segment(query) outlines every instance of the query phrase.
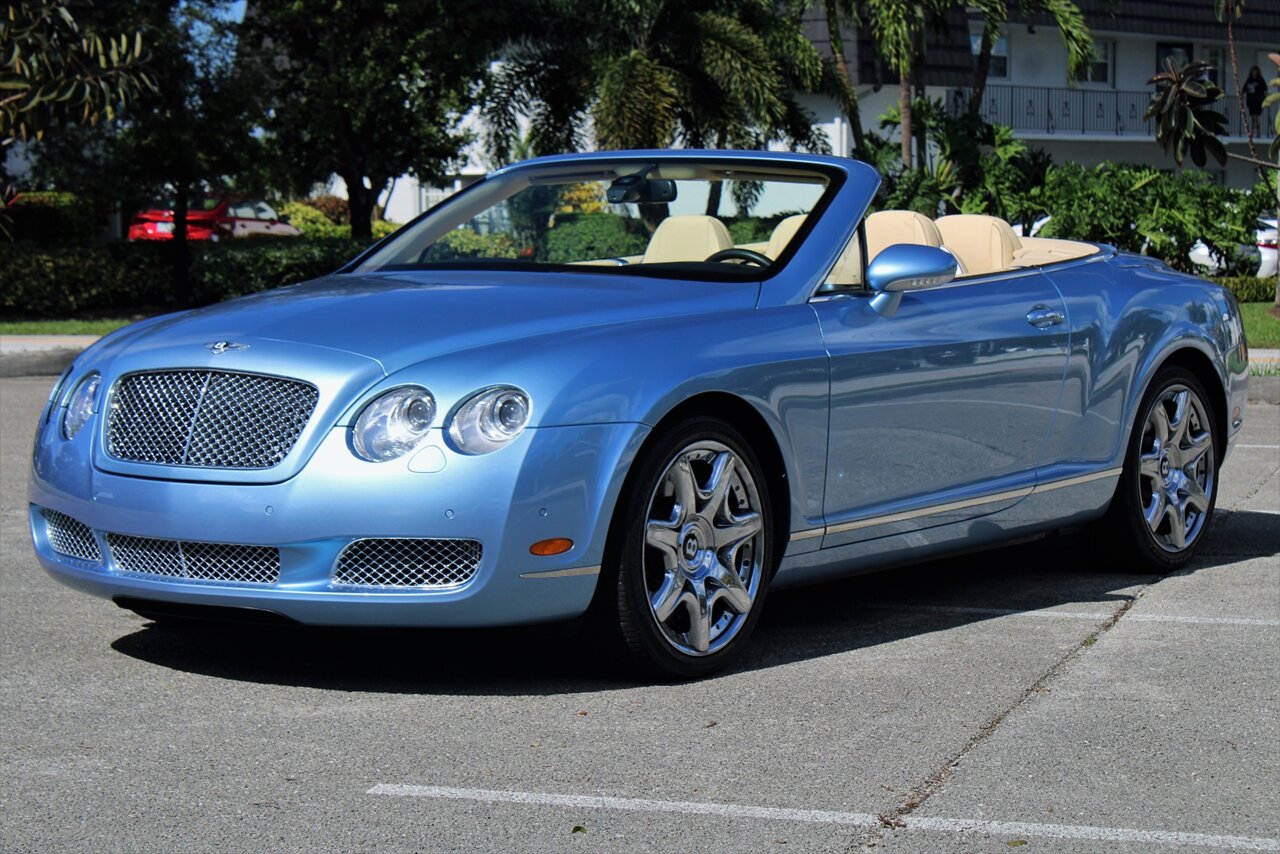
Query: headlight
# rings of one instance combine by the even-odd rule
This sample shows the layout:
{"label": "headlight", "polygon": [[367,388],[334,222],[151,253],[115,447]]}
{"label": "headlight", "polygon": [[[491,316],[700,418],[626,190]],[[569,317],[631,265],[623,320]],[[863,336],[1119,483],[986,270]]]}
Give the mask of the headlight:
{"label": "headlight", "polygon": [[101,379],[100,374],[94,372],[81,379],[72,392],[62,418],[62,433],[67,440],[72,439],[84,426],[96,412],[97,394]]}
{"label": "headlight", "polygon": [[435,399],[429,390],[416,386],[405,386],[385,393],[368,404],[361,413],[353,429],[353,445],[360,457],[372,462],[381,462],[398,458],[417,447],[427,435],[436,410]]}
{"label": "headlight", "polygon": [[449,434],[459,451],[471,454],[484,454],[500,449],[520,435],[528,423],[531,413],[531,401],[526,393],[515,387],[501,386],[484,390],[472,396],[459,407],[449,427]]}

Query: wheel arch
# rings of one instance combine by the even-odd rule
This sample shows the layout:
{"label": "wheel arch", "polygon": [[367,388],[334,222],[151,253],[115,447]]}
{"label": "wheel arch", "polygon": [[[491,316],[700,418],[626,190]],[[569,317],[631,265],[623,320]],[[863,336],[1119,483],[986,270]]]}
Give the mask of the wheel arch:
{"label": "wheel arch", "polygon": [[1215,451],[1220,463],[1225,451],[1229,425],[1229,407],[1226,387],[1210,356],[1201,349],[1190,342],[1185,343],[1167,352],[1156,363],[1143,384],[1141,395],[1137,396],[1130,434],[1137,427],[1138,419],[1142,417],[1141,402],[1149,392],[1152,384],[1161,371],[1170,367],[1180,367],[1191,373],[1203,386],[1210,398],[1209,402],[1213,409],[1213,416],[1217,437]]}
{"label": "wheel arch", "polygon": [[632,458],[617,494],[609,524],[604,553],[606,573],[614,558],[613,552],[619,537],[619,512],[637,467],[670,426],[688,418],[703,415],[728,423],[744,435],[762,466],[769,486],[770,506],[774,516],[775,542],[773,565],[769,570],[771,575],[776,571],[789,537],[792,512],[791,482],[780,442],[763,414],[742,397],[725,391],[705,391],[686,398],[657,419]]}

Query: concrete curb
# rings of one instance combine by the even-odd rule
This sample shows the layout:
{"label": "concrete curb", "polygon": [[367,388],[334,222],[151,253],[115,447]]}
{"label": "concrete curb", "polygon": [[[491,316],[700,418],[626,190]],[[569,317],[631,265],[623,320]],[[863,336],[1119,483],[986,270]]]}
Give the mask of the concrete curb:
{"label": "concrete curb", "polygon": [[[50,346],[45,348],[32,348],[0,352],[0,378],[30,377],[43,376],[56,377],[83,351],[83,347]],[[1250,376],[1247,399],[1251,403],[1280,404],[1280,376]]]}
{"label": "concrete curb", "polygon": [[82,352],[84,348],[56,348],[44,350],[30,350],[0,354],[0,378],[45,376],[56,377]]}

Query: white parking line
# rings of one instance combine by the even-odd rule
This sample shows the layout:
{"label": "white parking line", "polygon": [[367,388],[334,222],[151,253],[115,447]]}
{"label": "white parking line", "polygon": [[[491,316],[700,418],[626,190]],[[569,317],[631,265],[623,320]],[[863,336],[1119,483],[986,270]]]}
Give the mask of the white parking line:
{"label": "white parking line", "polygon": [[1261,449],[1280,449],[1280,444],[1238,444],[1234,447],[1240,448]]}
{"label": "white parking line", "polygon": [[[796,809],[702,802],[672,801],[597,796],[392,784],[378,784],[367,790],[366,794],[393,796],[639,812],[721,816],[731,818],[788,821],[873,828],[881,825],[880,819],[868,813]],[[905,829],[949,833],[972,833],[1019,837],[1032,837],[1132,843],[1143,845],[1185,845],[1251,851],[1280,851],[1280,839],[1216,835],[1168,831],[927,817],[906,816],[901,820]]]}
{"label": "white parking line", "polygon": [[[920,611],[991,616],[1012,616],[1036,618],[1061,618],[1101,622],[1112,618],[1115,613],[1101,612],[1079,612],[1035,609],[1025,610],[989,607],[916,604],[897,604],[888,602],[866,603],[868,607],[906,611]],[[1122,619],[1126,622],[1157,622],[1187,624],[1256,626],[1280,627],[1280,619],[1186,616],[1136,613],[1129,611]]]}

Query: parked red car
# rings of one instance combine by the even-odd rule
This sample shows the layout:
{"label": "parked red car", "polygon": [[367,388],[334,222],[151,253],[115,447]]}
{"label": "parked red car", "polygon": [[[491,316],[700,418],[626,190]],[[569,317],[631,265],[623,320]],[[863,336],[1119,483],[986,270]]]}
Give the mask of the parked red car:
{"label": "parked red car", "polygon": [[[193,241],[266,236],[299,236],[302,232],[263,201],[222,195],[218,196],[199,196],[191,199],[187,216],[188,239]],[[173,199],[157,203],[137,214],[128,229],[128,240],[171,240],[174,226]]]}

